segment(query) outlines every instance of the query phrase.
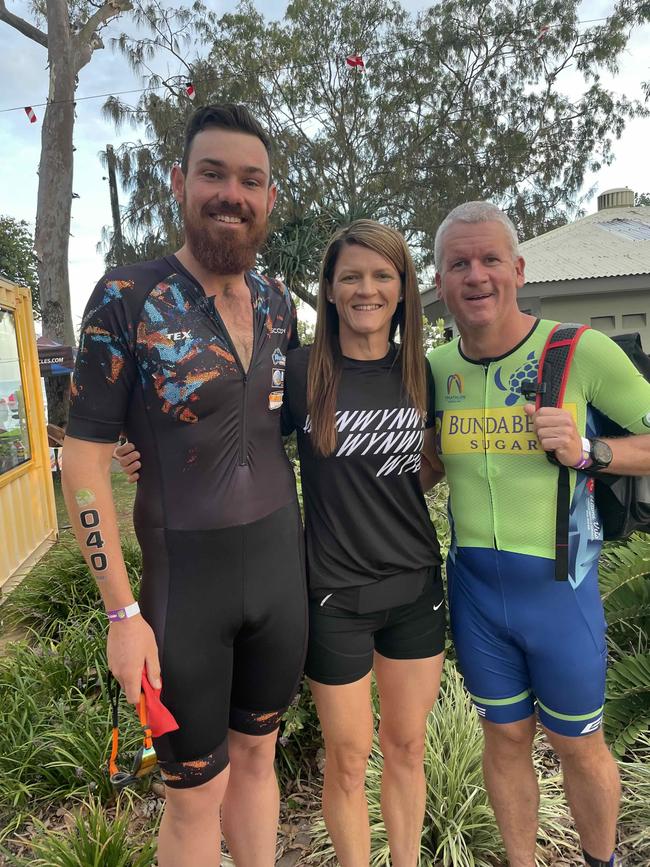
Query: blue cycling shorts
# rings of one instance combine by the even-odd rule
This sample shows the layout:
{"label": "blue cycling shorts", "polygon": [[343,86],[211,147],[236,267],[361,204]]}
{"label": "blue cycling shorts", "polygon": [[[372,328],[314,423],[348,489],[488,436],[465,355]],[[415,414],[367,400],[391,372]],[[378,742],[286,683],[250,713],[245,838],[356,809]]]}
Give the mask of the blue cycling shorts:
{"label": "blue cycling shorts", "polygon": [[606,625],[598,585],[597,564],[578,585],[554,579],[554,560],[483,548],[458,548],[451,553],[447,564],[450,623],[460,667],[477,711],[482,718],[495,723],[507,723],[525,719],[534,713],[536,702],[539,719],[546,728],[564,736],[579,736],[594,732],[601,727],[604,701],[606,665]]}

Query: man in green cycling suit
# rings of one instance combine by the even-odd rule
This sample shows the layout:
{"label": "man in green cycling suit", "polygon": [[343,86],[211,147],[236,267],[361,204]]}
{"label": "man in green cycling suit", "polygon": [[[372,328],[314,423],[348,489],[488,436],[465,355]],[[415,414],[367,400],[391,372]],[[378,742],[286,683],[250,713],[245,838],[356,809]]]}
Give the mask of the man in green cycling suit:
{"label": "man in green cycling suit", "polygon": [[[521,383],[536,379],[539,357],[554,323],[519,312],[516,291],[524,285],[524,259],[519,255],[516,230],[504,213],[490,203],[470,202],[453,210],[438,229],[435,245],[437,291],[455,318],[460,338],[430,352],[429,359],[435,380],[438,451],[449,482],[452,541],[448,563],[450,616],[459,662],[482,723],[485,737],[484,776],[511,867],[534,867],[539,795],[531,755],[537,715],[562,763],[565,789],[589,867],[612,866],[620,788],[617,768],[601,732],[606,663],[605,625],[596,572],[603,535],[594,502],[592,477],[576,470],[577,466],[614,474],[650,474],[650,386],[618,347],[605,335],[589,329],[582,335],[573,358],[562,408],[535,409],[521,392]],[[569,539],[569,580],[557,581],[554,574],[557,466],[548,461],[544,452],[553,450],[557,461],[572,469]],[[607,416],[634,435],[616,439],[598,439],[598,412]]]}

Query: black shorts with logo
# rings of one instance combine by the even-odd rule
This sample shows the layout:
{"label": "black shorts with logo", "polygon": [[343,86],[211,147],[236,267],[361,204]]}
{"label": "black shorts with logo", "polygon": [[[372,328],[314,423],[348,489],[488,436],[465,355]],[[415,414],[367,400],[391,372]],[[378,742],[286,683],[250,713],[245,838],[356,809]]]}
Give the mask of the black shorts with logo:
{"label": "black shorts with logo", "polygon": [[420,659],[435,656],[444,650],[446,626],[446,610],[443,586],[439,569],[434,567],[419,596],[410,603],[363,614],[333,606],[326,596],[323,600],[312,599],[310,603],[308,652],[305,670],[307,677],[320,683],[334,685],[351,683],[364,677],[372,668],[374,651],[389,659]]}

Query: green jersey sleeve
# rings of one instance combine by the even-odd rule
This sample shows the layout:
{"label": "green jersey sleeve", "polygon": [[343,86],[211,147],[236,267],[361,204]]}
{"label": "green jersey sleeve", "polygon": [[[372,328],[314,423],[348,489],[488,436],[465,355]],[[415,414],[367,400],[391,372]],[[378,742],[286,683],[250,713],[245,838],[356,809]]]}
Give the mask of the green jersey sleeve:
{"label": "green jersey sleeve", "polygon": [[650,384],[636,368],[621,348],[607,336],[596,330],[588,329],[579,340],[572,365],[580,379],[583,393],[587,402],[622,427],[634,434],[650,434]]}

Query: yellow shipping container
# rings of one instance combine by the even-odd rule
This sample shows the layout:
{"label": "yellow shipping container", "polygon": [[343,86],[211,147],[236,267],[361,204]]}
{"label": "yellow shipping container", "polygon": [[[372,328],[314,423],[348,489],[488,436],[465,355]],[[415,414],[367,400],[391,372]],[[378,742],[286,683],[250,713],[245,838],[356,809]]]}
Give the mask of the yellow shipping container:
{"label": "yellow shipping container", "polygon": [[5,584],[25,572],[57,538],[58,532],[36,340],[33,322],[30,291],[0,278],[0,594]]}

